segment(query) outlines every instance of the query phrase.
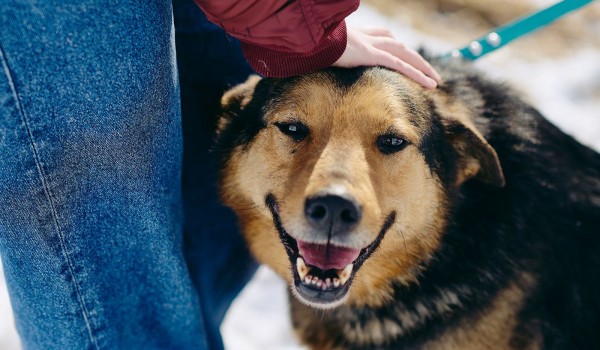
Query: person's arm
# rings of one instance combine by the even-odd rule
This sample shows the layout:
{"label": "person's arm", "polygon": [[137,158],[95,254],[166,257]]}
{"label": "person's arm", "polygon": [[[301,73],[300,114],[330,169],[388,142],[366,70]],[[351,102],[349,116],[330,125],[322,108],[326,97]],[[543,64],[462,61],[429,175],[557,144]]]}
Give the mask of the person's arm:
{"label": "person's arm", "polygon": [[439,81],[439,76],[420,55],[396,41],[384,30],[347,30],[344,18],[357,9],[359,4],[359,0],[341,0],[335,1],[313,0],[248,0],[244,1],[230,0],[195,0],[210,20],[241,41],[243,52],[251,66],[257,73],[269,77],[286,77],[310,72],[331,66],[352,67],[367,65],[380,65],[397,70],[430,89],[437,84],[426,74]]}
{"label": "person's arm", "polygon": [[346,30],[344,18],[357,9],[359,0],[326,1],[250,0],[242,1],[232,0],[195,0],[205,13],[208,19],[222,28],[229,34],[241,41],[243,52],[250,64],[257,73],[270,77],[283,77],[301,74],[331,66],[344,52],[346,45]]}

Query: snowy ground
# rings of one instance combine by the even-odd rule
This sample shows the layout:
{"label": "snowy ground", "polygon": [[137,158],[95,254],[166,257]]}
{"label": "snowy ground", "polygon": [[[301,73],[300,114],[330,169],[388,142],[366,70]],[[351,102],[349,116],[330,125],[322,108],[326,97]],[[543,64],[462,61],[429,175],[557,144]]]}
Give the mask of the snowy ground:
{"label": "snowy ground", "polygon": [[[600,150],[600,50],[596,47],[582,48],[563,58],[536,60],[529,60],[515,52],[516,48],[508,47],[481,60],[477,66],[495,78],[508,82],[519,89],[527,99],[553,122],[583,143]],[[303,349],[295,340],[289,322],[287,303],[286,286],[268,268],[261,268],[257,274],[233,305],[222,327],[226,348],[232,350],[264,350],[279,349],[284,350]],[[390,28],[399,39],[414,47],[423,45],[436,52],[443,53],[453,48],[457,43],[451,44],[415,31],[398,19],[387,18],[368,5],[362,4],[360,10],[349,18],[349,24],[360,26],[385,26]],[[19,348],[2,273],[0,267],[0,350],[15,350]],[[600,37],[600,31],[587,33]]]}
{"label": "snowy ground", "polygon": [[12,312],[9,301],[8,295],[4,281],[4,276],[0,262],[0,350],[15,350],[19,349],[19,340],[13,325],[14,324]]}

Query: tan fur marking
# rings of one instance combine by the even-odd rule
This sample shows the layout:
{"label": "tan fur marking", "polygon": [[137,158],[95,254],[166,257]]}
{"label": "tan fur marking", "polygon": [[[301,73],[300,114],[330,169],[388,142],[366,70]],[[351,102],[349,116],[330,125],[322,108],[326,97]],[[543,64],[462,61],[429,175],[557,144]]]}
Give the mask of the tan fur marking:
{"label": "tan fur marking", "polygon": [[463,103],[459,103],[458,101],[449,99],[448,96],[436,90],[429,93],[433,99],[438,110],[445,118],[457,121],[465,125],[477,135],[481,138],[484,138],[474,124],[474,116],[482,113],[483,111],[484,102],[481,96],[471,96],[469,106],[467,106]]}
{"label": "tan fur marking", "polygon": [[[460,325],[443,333],[440,337],[426,344],[423,348],[425,350],[438,350],[442,349],[446,350],[492,350],[513,349],[510,342],[513,338],[514,329],[518,323],[517,317],[525,295],[524,288],[530,289],[533,282],[529,276],[522,276],[520,282],[515,282],[500,292],[489,307],[478,316],[471,319],[464,320]],[[530,349],[532,350],[537,348],[536,344],[532,343]]]}

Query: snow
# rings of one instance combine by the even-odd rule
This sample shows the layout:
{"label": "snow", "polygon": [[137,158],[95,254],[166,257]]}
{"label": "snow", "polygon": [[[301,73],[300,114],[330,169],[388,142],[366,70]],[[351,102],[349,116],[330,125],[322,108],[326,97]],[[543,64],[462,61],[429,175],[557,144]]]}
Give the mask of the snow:
{"label": "snow", "polygon": [[[476,66],[494,78],[508,82],[522,92],[523,96],[536,107],[551,121],[583,143],[600,150],[600,50],[596,48],[583,49],[561,58],[550,58],[539,60],[527,60],[517,53],[509,46],[477,62]],[[222,326],[222,331],[227,350],[267,350],[272,349],[293,350],[304,349],[295,340],[289,319],[286,286],[272,271],[265,267],[261,267],[255,277],[246,287],[232,306]],[[416,31],[397,20],[385,17],[364,3],[359,10],[348,18],[349,25],[364,26],[387,26],[397,37],[408,45],[414,47],[424,46],[436,53],[444,53],[454,48],[451,44]],[[0,264],[0,349],[15,350],[19,347]],[[547,3],[547,0],[536,0],[541,3]]]}
{"label": "snow", "polygon": [[271,270],[267,266],[262,266],[251,281],[234,302],[227,315],[221,328],[226,349],[249,350],[268,350],[272,349],[291,350],[305,349],[296,340],[293,333],[290,320],[289,309],[287,305],[287,285]]}
{"label": "snow", "polygon": [[7,292],[1,261],[0,263],[0,349],[5,350],[18,350],[20,347],[20,343],[15,330],[13,316],[9,301],[8,292]]}

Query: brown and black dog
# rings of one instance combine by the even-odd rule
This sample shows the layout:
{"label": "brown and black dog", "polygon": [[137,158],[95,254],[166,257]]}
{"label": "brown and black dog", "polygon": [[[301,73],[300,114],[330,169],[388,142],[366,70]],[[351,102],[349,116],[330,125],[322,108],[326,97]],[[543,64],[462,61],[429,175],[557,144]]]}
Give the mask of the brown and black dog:
{"label": "brown and black dog", "polygon": [[221,161],[221,193],[223,201],[237,213],[245,237],[255,257],[290,283],[293,324],[302,341],[314,349],[600,349],[600,155],[557,129],[507,87],[487,80],[467,65],[450,62],[435,66],[446,80],[437,90],[427,91],[401,75],[383,68],[333,69],[286,79],[252,79],[224,94],[216,148]]}

